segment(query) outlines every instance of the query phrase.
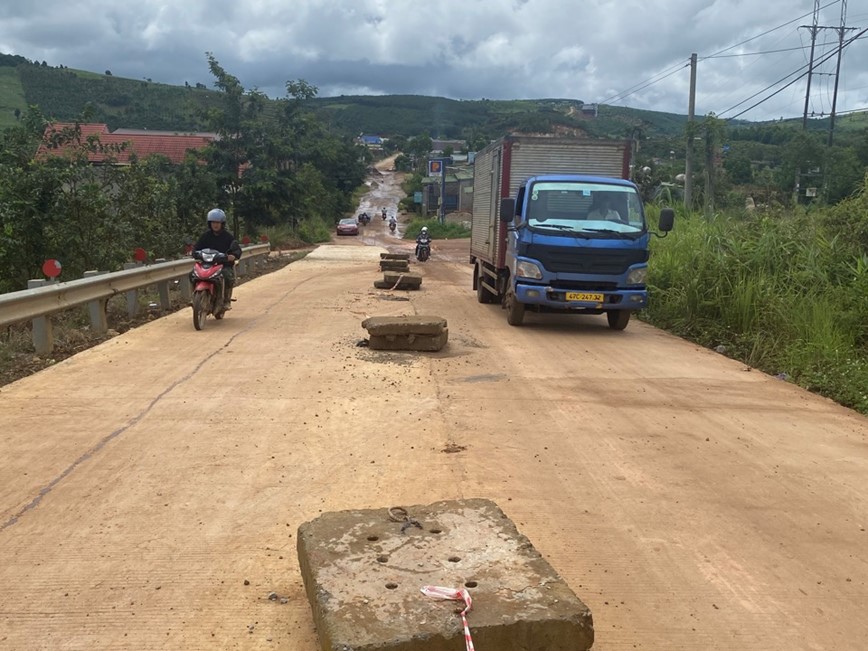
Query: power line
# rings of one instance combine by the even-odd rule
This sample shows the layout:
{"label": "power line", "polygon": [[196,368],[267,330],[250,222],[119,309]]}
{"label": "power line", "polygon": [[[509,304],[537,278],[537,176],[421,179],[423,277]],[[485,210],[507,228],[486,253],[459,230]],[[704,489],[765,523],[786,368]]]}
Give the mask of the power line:
{"label": "power line", "polygon": [[865,107],[856,109],[851,109],[840,111],[836,111],[837,115],[845,114],[861,112],[868,112],[868,107]]}
{"label": "power line", "polygon": [[[808,73],[803,71],[800,75],[770,95],[755,104],[735,115],[726,119],[733,120],[756,107],[767,101],[790,86],[798,81]],[[836,54],[839,49],[843,49],[868,32],[868,28],[866,28],[827,54],[815,65],[821,64],[827,61]],[[807,64],[748,98],[718,114],[721,115],[741,105],[760,94],[768,90],[788,77],[798,73],[810,64]]]}
{"label": "power line", "polygon": [[662,80],[681,70],[689,65],[689,61],[685,63],[680,63],[660,73],[610,97],[602,100],[598,103],[605,104],[614,101],[619,101]]}
{"label": "power line", "polygon": [[[726,48],[704,58],[713,58],[723,53],[756,39],[782,28],[813,14],[813,11],[807,13],[792,20],[747,39],[741,42]],[[841,1],[839,0],[833,0],[820,8],[821,10]]]}
{"label": "power line", "polygon": [[[621,101],[634,94],[669,77],[684,68],[689,66],[689,62],[680,63],[653,76],[610,97],[600,100],[599,104],[606,104],[615,101]],[[800,20],[812,14],[814,12],[809,12],[780,25],[705,57],[701,57],[701,59],[722,58],[723,53],[789,25]],[[833,0],[821,8],[826,8],[842,0]],[[746,55],[728,55],[731,56],[748,56]],[[782,52],[789,50],[780,50]]]}
{"label": "power line", "polygon": [[[723,55],[700,57],[700,60],[705,60],[715,58],[730,58],[762,55],[794,51],[805,50],[811,47],[806,45],[797,47],[755,52],[727,55]],[[835,45],[834,41],[830,42],[825,42],[821,44],[821,46],[830,45]]]}

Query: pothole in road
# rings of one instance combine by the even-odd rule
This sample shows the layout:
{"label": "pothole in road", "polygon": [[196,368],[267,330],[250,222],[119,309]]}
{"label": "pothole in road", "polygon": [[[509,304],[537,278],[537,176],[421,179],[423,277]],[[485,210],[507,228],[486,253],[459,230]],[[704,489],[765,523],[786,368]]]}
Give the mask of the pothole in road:
{"label": "pothole in road", "polygon": [[467,383],[490,382],[497,382],[507,378],[506,374],[485,374],[483,375],[478,375],[465,377],[463,381]]}
{"label": "pothole in road", "polygon": [[400,354],[391,353],[387,352],[373,351],[369,349],[361,348],[359,352],[359,357],[364,361],[382,364],[389,364],[408,367],[413,366],[416,360],[416,355]]}
{"label": "pothole in road", "polygon": [[389,295],[378,295],[375,297],[379,300],[394,301],[410,301],[409,297]]}

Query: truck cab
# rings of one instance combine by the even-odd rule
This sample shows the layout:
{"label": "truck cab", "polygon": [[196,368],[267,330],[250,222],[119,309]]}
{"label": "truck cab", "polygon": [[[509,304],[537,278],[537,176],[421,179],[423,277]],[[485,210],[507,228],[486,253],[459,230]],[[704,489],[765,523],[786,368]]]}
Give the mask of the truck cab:
{"label": "truck cab", "polygon": [[[565,312],[607,315],[609,326],[617,331],[626,328],[632,312],[647,306],[646,280],[648,264],[650,235],[638,187],[629,180],[594,176],[570,175],[539,175],[527,179],[521,184],[515,198],[502,199],[499,212],[501,222],[507,225],[504,263],[495,292],[504,303],[509,324],[520,325],[527,309],[543,312]],[[671,230],[670,210],[661,222],[660,230]]]}

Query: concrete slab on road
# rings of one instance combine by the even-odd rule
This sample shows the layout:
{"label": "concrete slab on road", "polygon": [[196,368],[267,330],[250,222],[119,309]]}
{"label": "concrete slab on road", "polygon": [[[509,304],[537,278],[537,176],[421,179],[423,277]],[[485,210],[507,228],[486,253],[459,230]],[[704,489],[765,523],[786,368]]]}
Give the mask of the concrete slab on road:
{"label": "concrete slab on road", "polygon": [[[298,534],[299,563],[322,649],[353,649],[357,651],[439,651],[460,646],[464,633],[461,617],[455,614],[465,608],[464,597],[472,600],[466,617],[473,641],[479,648],[518,651],[534,648],[550,651],[585,651],[593,646],[594,634],[591,612],[493,500],[484,499],[460,499],[407,507],[330,512],[300,526]],[[425,586],[445,588],[460,599],[443,601],[421,593]]]}
{"label": "concrete slab on road", "polygon": [[377,269],[381,258],[381,253],[387,253],[385,248],[374,246],[354,245],[326,244],[320,246],[305,257],[304,260],[313,261],[361,262],[370,262],[374,265],[374,269]]}

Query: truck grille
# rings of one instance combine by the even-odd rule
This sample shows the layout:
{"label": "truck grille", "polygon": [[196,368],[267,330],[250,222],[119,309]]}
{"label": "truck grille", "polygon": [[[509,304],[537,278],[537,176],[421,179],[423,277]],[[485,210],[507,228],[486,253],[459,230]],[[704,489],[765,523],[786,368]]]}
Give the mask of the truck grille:
{"label": "truck grille", "polygon": [[648,261],[648,252],[644,250],[625,249],[621,250],[605,250],[589,247],[569,248],[557,247],[535,244],[531,244],[521,248],[520,255],[540,261],[549,272],[560,273],[615,275],[623,274],[631,265]]}

